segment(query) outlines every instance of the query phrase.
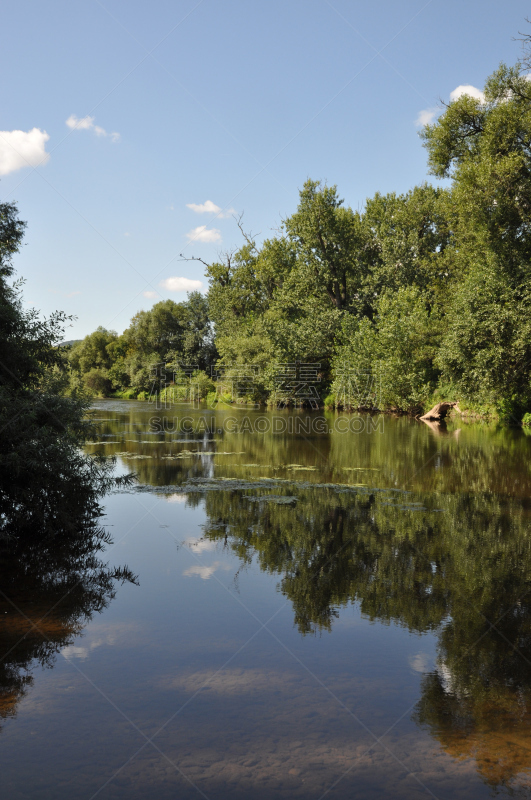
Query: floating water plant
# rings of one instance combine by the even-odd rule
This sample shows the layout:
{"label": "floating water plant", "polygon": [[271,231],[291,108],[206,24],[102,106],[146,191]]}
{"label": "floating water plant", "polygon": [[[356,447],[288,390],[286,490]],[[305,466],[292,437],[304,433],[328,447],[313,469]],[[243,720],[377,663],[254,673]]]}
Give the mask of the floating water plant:
{"label": "floating water plant", "polygon": [[296,496],[268,495],[263,495],[261,496],[247,496],[246,499],[252,502],[272,502],[278,505],[293,505],[298,501]]}

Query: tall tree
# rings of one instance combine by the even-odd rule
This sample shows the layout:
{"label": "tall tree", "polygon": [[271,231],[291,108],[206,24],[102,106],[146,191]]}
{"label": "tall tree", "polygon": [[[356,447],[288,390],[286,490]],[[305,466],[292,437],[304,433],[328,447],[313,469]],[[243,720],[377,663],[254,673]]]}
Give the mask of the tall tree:
{"label": "tall tree", "polygon": [[448,310],[447,332],[441,350],[440,361],[445,377],[455,382],[465,395],[496,399],[509,412],[520,413],[531,401],[530,373],[531,355],[531,85],[518,65],[510,68],[502,65],[486,82],[483,99],[464,95],[449,105],[437,122],[426,127],[423,134],[432,173],[439,178],[452,178],[453,232],[455,244],[455,268],[460,276]]}
{"label": "tall tree", "polygon": [[301,191],[297,211],[283,222],[283,226],[288,238],[295,243],[297,255],[297,278],[315,291],[326,295],[332,307],[340,311],[349,309],[356,292],[363,284],[367,268],[364,253],[364,240],[360,215],[343,206],[344,201],[339,198],[336,186],[329,187],[318,181],[308,180]]}

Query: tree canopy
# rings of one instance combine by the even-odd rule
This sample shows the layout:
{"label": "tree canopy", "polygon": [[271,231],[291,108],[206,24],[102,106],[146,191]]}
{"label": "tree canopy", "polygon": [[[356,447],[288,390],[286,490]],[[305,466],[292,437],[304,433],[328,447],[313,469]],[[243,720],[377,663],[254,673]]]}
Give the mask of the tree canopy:
{"label": "tree canopy", "polygon": [[[194,291],[183,303],[164,299],[149,310],[138,312],[122,335],[99,329],[72,347],[68,355],[74,389],[146,398],[152,384],[153,364],[165,363],[167,380],[184,365],[194,365],[201,374],[202,385],[207,392],[214,364],[218,374],[234,374],[253,367],[254,385],[246,394],[249,400],[275,403],[277,379],[287,364],[317,364],[320,400],[327,405],[346,408],[367,407],[362,398],[345,396],[345,375],[373,374],[379,388],[370,401],[381,408],[417,414],[442,399],[461,401],[461,406],[518,421],[531,409],[531,83],[528,79],[530,58],[510,67],[503,64],[486,80],[483,93],[473,97],[465,93],[445,106],[437,120],[421,131],[431,175],[446,182],[441,188],[425,183],[402,193],[374,194],[359,211],[351,209],[341,198],[337,187],[311,178],[301,187],[297,209],[283,220],[275,234],[261,242],[243,231],[243,244],[205,265],[209,286],[208,297]],[[7,265],[24,229],[5,216],[4,226],[13,226],[3,260]]]}

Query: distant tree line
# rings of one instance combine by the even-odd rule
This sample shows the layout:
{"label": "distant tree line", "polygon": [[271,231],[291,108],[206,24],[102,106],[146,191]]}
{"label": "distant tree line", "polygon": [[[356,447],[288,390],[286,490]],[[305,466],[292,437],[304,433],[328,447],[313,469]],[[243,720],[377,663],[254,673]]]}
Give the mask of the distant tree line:
{"label": "distant tree line", "polygon": [[165,382],[160,379],[160,366],[164,365],[168,383],[183,365],[190,366],[202,375],[209,371],[216,355],[212,325],[208,311],[208,299],[198,292],[191,292],[185,302],[177,303],[171,300],[165,300],[155,304],[151,310],[138,312],[122,335],[101,327],[80,341],[65,346],[70,370],[70,393],[81,393],[86,390],[105,396],[112,394],[127,397],[145,399],[151,394],[155,379],[157,390]]}
{"label": "distant tree line", "polygon": [[415,413],[441,398],[453,399],[474,410],[488,410],[519,421],[531,407],[531,86],[525,61],[510,67],[503,65],[486,81],[483,100],[465,94],[445,107],[439,119],[422,130],[431,174],[447,181],[443,189],[424,184],[404,194],[378,194],[367,200],[362,212],[345,206],[335,187],[308,179],[301,191],[297,211],[283,221],[279,234],[259,245],[249,234],[240,249],[205,267],[210,283],[208,298],[193,292],[183,304],[166,300],[135,316],[122,337],[101,328],[69,350],[73,383],[104,394],[115,392],[141,396],[149,391],[151,368],[155,362],[196,364],[204,376],[204,392],[213,389],[207,377],[214,362],[230,371],[256,365],[258,375],[248,393],[255,400],[275,402],[275,378],[284,363],[318,363],[320,401],[332,407],[357,406],[344,391],[345,375],[377,374],[379,407]]}

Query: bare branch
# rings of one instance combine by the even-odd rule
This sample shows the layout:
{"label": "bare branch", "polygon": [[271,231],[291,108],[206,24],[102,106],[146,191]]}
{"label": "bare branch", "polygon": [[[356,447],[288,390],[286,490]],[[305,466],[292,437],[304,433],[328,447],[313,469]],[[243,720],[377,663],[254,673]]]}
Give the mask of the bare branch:
{"label": "bare branch", "polygon": [[237,216],[233,214],[233,219],[235,220],[238,227],[247,244],[254,250],[257,250],[255,243],[255,235],[252,234],[252,232],[246,233],[243,227],[242,219],[243,221],[244,212]]}
{"label": "bare branch", "polygon": [[[520,41],[523,54],[524,55],[517,61],[521,71],[529,71],[531,68],[531,33],[526,33],[519,30],[519,37],[512,37],[513,41]],[[528,24],[531,24],[530,18],[526,17],[525,20]]]}
{"label": "bare branch", "polygon": [[180,258],[181,258],[185,261],[197,261],[203,264],[205,267],[209,267],[210,265],[202,259],[198,257],[193,256],[189,257],[185,257],[183,254],[179,254]]}

